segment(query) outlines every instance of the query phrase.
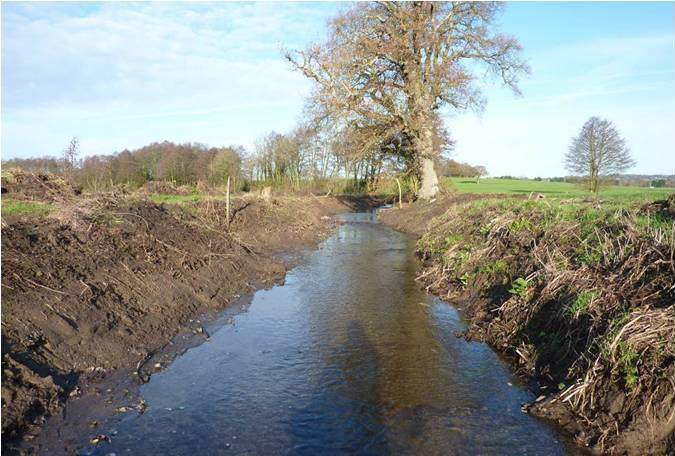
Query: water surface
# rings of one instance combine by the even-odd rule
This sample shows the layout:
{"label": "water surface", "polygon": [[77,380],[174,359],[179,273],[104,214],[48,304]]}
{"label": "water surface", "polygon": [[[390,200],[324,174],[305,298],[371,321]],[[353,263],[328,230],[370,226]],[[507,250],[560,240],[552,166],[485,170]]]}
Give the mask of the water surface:
{"label": "water surface", "polygon": [[176,359],[167,369],[157,374],[140,390],[149,407],[143,415],[129,413],[118,425],[112,444],[97,448],[96,453],[159,455],[302,454],[549,455],[566,454],[554,431],[519,410],[521,403],[532,399],[531,394],[517,387],[507,368],[487,346],[455,337],[465,326],[455,309],[424,292],[414,280],[416,264],[411,243],[405,236],[378,223],[375,213],[342,215],[343,225],[287,275],[285,285],[255,293],[248,309],[212,334],[209,340]]}

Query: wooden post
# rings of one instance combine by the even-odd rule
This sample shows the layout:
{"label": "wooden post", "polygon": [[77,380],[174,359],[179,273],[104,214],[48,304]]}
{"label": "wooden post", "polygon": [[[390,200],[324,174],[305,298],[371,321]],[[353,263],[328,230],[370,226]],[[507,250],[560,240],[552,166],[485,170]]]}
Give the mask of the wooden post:
{"label": "wooden post", "polygon": [[402,192],[400,182],[398,178],[396,178],[397,186],[398,184],[399,198],[399,207],[401,210],[402,206]]}
{"label": "wooden post", "polygon": [[230,178],[229,174],[227,179],[226,196],[226,217],[227,225],[229,228],[230,220]]}

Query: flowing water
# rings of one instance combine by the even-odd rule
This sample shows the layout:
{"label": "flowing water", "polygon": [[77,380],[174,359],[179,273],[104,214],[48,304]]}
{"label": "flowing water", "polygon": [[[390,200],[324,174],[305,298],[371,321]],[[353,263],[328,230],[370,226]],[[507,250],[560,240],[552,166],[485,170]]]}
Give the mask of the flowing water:
{"label": "flowing water", "polygon": [[568,453],[553,430],[519,410],[522,403],[534,399],[518,385],[505,366],[487,346],[455,336],[465,326],[455,309],[424,292],[414,280],[416,264],[411,243],[405,236],[378,223],[375,213],[343,214],[343,224],[315,251],[307,254],[300,265],[288,273],[285,285],[257,292],[246,310],[234,316],[205,343],[186,352],[140,389],[148,407],[144,414],[127,414],[117,426],[115,436],[102,454],[182,455],[281,454],[552,455]]}

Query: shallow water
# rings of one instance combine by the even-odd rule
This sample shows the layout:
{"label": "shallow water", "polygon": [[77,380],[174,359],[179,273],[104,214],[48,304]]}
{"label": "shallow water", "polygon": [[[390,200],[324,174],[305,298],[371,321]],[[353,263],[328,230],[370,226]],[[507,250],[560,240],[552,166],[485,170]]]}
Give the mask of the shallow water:
{"label": "shallow water", "polygon": [[96,453],[159,455],[236,454],[332,454],[555,455],[567,452],[552,429],[520,411],[520,405],[533,397],[519,386],[506,367],[486,345],[455,337],[465,326],[455,309],[422,291],[414,281],[416,262],[408,238],[378,223],[375,213],[342,215],[343,225],[287,275],[285,285],[257,292],[248,307],[211,335],[210,340],[180,356],[140,390],[149,407],[143,415],[129,414],[118,423],[112,444],[97,448]]}

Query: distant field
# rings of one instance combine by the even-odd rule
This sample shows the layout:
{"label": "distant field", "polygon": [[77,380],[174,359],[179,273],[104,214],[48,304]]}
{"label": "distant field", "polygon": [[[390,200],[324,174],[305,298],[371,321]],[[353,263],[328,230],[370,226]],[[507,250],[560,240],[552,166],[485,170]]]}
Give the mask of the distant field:
{"label": "distant field", "polygon": [[[445,178],[446,182],[451,181],[455,189],[460,192],[481,193],[497,193],[528,194],[532,192],[537,192],[549,197],[558,198],[592,196],[592,194],[575,184],[563,182],[551,182],[520,179],[499,179],[483,178],[477,185],[473,178]],[[633,201],[649,201],[666,198],[675,191],[673,188],[654,188],[642,187],[610,186],[603,189],[598,193],[600,198],[607,199]]]}

